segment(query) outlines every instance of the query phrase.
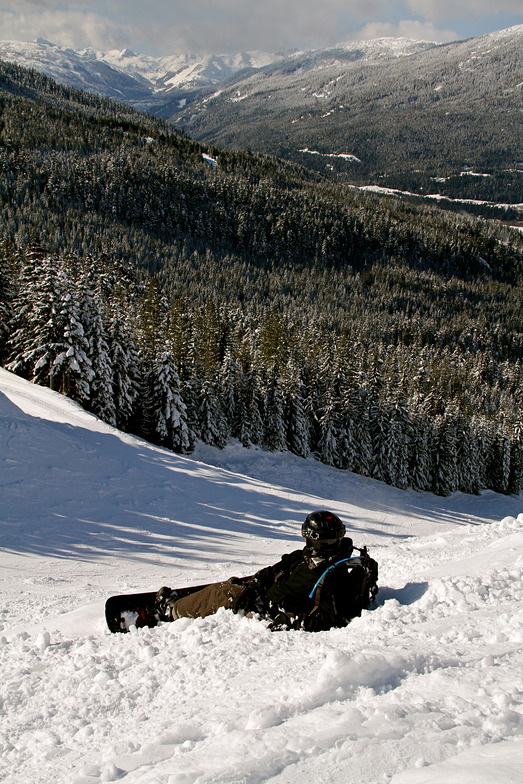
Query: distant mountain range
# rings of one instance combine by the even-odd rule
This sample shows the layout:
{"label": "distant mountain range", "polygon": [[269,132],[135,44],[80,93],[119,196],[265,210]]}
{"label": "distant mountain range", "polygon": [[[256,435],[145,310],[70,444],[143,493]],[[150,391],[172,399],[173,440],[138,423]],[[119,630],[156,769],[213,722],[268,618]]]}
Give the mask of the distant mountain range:
{"label": "distant mountain range", "polygon": [[0,42],[0,59],[39,71],[61,83],[125,103],[139,109],[154,113],[174,100],[183,101],[184,95],[221,84],[238,73],[247,69],[251,71],[279,62],[289,56],[290,52],[270,54],[259,51],[220,55],[183,54],[160,57],[153,57],[134,53],[131,49],[103,51],[90,48],[77,51],[56,45],[42,38],[32,42],[6,41]]}
{"label": "distant mountain range", "polygon": [[252,51],[229,54],[202,55],[185,53],[159,57],[138,54],[129,49],[105,51],[89,48],[75,51],[40,38],[33,42],[0,41],[0,59],[42,72],[62,84],[85,90],[157,114],[165,115],[184,107],[189,100],[193,101],[201,90],[213,90],[234,78],[246,78],[263,69],[280,64],[285,70],[297,68],[312,71],[335,65],[343,67],[358,60],[377,61],[406,56],[438,45],[434,43],[388,38],[371,41],[342,43],[331,49],[300,52],[296,50],[271,53]]}
{"label": "distant mountain range", "polygon": [[421,196],[436,194],[454,199],[515,204],[523,202],[523,24],[500,32],[449,44],[388,38],[366,41],[341,43],[329,49],[275,53],[251,52],[223,55],[184,54],[153,58],[127,50],[106,52],[90,49],[74,51],[40,39],[32,43],[0,42],[0,59],[37,69],[61,83],[116,100],[174,123],[191,137],[221,147],[266,152],[296,162],[345,184],[397,189]]}

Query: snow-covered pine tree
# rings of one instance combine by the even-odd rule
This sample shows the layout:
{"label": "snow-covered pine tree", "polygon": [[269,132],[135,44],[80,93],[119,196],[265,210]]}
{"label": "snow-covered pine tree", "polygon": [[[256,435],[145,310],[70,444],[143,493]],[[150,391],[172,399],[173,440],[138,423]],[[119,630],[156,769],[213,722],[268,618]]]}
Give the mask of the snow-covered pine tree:
{"label": "snow-covered pine tree", "polygon": [[221,448],[223,448],[227,442],[228,436],[228,428],[221,401],[216,384],[207,378],[202,384],[199,393],[198,418],[198,432],[199,436],[204,443]]}
{"label": "snow-covered pine tree", "polygon": [[323,397],[323,406],[317,411],[319,436],[315,452],[321,461],[340,468],[344,465],[344,456],[341,450],[344,445],[344,432],[343,427],[342,402],[343,392],[346,380],[344,372],[336,360],[331,370],[325,365],[321,371],[321,377],[325,379]]}
{"label": "snow-covered pine tree", "polygon": [[[49,386],[49,369],[56,354],[52,347],[59,340],[60,334],[57,311],[57,303],[60,297],[59,279],[60,261],[49,258],[40,248],[16,255],[19,267],[18,290],[13,303],[13,317],[9,327],[10,336],[7,343],[8,369],[32,381]],[[37,373],[34,367],[40,363]]]}
{"label": "snow-covered pine tree", "polygon": [[320,435],[317,447],[316,453],[320,461],[333,466],[340,466],[340,461],[339,446],[338,442],[339,436],[339,415],[334,401],[330,398],[323,409],[320,413],[319,420]]}
{"label": "snow-covered pine tree", "polygon": [[[125,303],[119,299],[114,299],[109,302],[112,314],[109,320],[107,337],[109,350],[109,357],[112,374],[112,381],[113,397],[117,427],[126,431],[136,419],[142,374],[142,369],[137,344],[126,314]],[[139,422],[130,429],[139,432]]]}
{"label": "snow-covered pine tree", "polygon": [[88,356],[89,346],[81,319],[79,304],[76,291],[70,281],[64,288],[60,304],[59,321],[62,326],[62,339],[54,348],[59,349],[53,359],[49,371],[50,387],[80,402],[87,402],[90,397],[90,385],[94,375],[91,362]]}
{"label": "snow-covered pine tree", "polygon": [[262,398],[257,376],[253,370],[248,370],[243,372],[239,380],[237,411],[236,425],[233,434],[246,447],[263,444],[264,430],[262,415]]}
{"label": "snow-covered pine tree", "polygon": [[12,254],[9,250],[6,241],[0,242],[0,363],[3,362],[7,352],[7,340],[13,316],[13,303],[15,295],[15,264]]}
{"label": "snow-covered pine tree", "polygon": [[283,399],[283,411],[287,446],[290,451],[299,456],[307,458],[310,454],[310,426],[306,413],[305,398],[305,386],[301,378],[300,370],[293,361],[290,361],[285,369],[281,383]]}
{"label": "snow-covered pine tree", "polygon": [[229,347],[227,348],[222,363],[219,376],[220,380],[220,389],[221,407],[222,413],[227,423],[227,432],[234,437],[237,437],[238,429],[238,400],[240,368]]}
{"label": "snow-covered pine tree", "polygon": [[[383,431],[383,442],[381,447],[383,480],[387,483],[405,490],[410,484],[409,468],[412,440],[413,423],[400,390],[396,389],[389,404],[383,407],[382,414],[382,419],[384,423]],[[405,388],[404,383],[401,388]]]}
{"label": "snow-covered pine tree", "polygon": [[77,294],[68,274],[63,260],[34,251],[23,256],[11,338],[9,342],[9,357],[8,368],[38,384],[46,385],[81,402],[88,400],[92,375],[91,363],[87,355],[88,346],[80,317]]}
{"label": "snow-covered pine tree", "polygon": [[79,280],[80,296],[80,306],[85,335],[89,345],[88,354],[92,365],[93,376],[90,387],[89,410],[114,427],[117,423],[113,383],[114,377],[104,316],[104,312],[97,277],[92,268],[85,275],[81,275]]}
{"label": "snow-covered pine tree", "polygon": [[488,488],[500,493],[507,494],[511,483],[511,470],[512,442],[511,435],[505,423],[490,422],[489,435],[490,439],[486,479]]}
{"label": "snow-covered pine tree", "polygon": [[432,459],[434,439],[434,431],[432,419],[420,410],[412,416],[412,433],[410,445],[409,464],[408,472],[409,478],[409,485],[414,489],[420,491],[431,491],[432,487]]}
{"label": "snow-covered pine tree", "polygon": [[457,441],[456,445],[457,455],[456,467],[457,471],[457,487],[462,492],[472,494],[479,494],[482,488],[480,476],[480,468],[483,458],[480,446],[479,436],[474,427],[474,422],[464,416],[457,409],[454,413],[457,431]]}
{"label": "snow-covered pine tree", "polygon": [[287,445],[284,419],[283,402],[283,397],[278,377],[274,368],[273,368],[269,378],[265,382],[263,393],[263,421],[264,427],[263,444],[269,451],[286,451]]}
{"label": "snow-covered pine tree", "polygon": [[446,412],[436,417],[434,424],[435,434],[433,461],[433,485],[431,490],[438,495],[447,496],[458,489],[457,478],[457,440],[458,436],[455,421]]}
{"label": "snow-covered pine tree", "polygon": [[508,492],[512,495],[519,495],[523,489],[523,417],[520,417],[514,426],[511,441],[511,449],[510,472],[508,487]]}
{"label": "snow-covered pine tree", "polygon": [[382,418],[381,399],[383,392],[383,372],[384,362],[381,356],[382,346],[377,346],[371,356],[367,359],[368,367],[366,374],[364,389],[365,393],[365,413],[364,420],[367,433],[366,439],[370,450],[369,469],[367,475],[379,480],[384,480],[383,467],[384,430],[385,424]]}
{"label": "snow-covered pine tree", "polygon": [[362,462],[361,455],[363,448],[362,440],[363,432],[361,427],[363,418],[365,391],[363,387],[364,374],[361,367],[361,345],[354,345],[353,341],[341,340],[338,346],[337,361],[343,373],[343,383],[341,388],[340,407],[340,433],[339,446],[342,468],[357,472]]}
{"label": "snow-covered pine tree", "polygon": [[180,382],[176,366],[171,353],[168,348],[158,353],[149,372],[147,388],[148,396],[144,403],[148,415],[147,417],[151,431],[151,438],[157,443],[179,453],[186,453],[190,451],[191,444],[186,415],[186,407],[180,393]]}

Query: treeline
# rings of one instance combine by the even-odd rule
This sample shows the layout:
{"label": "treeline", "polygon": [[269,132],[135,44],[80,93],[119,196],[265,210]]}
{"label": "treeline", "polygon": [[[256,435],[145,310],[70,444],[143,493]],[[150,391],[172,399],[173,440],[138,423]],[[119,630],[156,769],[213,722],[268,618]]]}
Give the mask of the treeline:
{"label": "treeline", "polygon": [[422,335],[413,330],[409,340],[387,337],[372,340],[354,323],[339,334],[333,333],[326,318],[290,318],[271,309],[259,316],[211,300],[197,306],[171,297],[158,275],[139,285],[130,273],[92,259],[61,258],[37,252],[11,255],[4,250],[0,265],[2,355],[6,367],[28,379],[72,397],[107,422],[179,452],[189,454],[197,440],[222,448],[230,438],[271,450],[287,450],[304,457],[313,455],[323,462],[395,485],[445,494],[458,490],[474,494],[487,487],[501,493],[519,493],[523,487],[523,469],[521,360],[491,358],[511,350],[482,352],[482,335],[462,336],[462,346],[423,345]]}
{"label": "treeline", "polygon": [[294,165],[266,156],[202,147],[161,122],[112,103],[62,87],[40,75],[0,63],[0,203],[2,207],[0,266],[0,361],[19,375],[67,394],[109,423],[187,454],[198,439],[221,447],[229,438],[271,449],[285,449],[403,487],[447,493],[457,489],[475,493],[485,486],[508,494],[521,490],[521,363],[523,356],[522,271],[521,237],[515,232],[466,217],[347,190]]}

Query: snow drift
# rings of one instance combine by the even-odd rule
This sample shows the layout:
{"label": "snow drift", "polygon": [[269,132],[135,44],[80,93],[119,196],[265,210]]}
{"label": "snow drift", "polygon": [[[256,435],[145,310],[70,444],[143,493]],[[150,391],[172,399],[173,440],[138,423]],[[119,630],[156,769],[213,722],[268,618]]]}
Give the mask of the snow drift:
{"label": "snow drift", "polygon": [[[89,784],[119,780],[135,784],[302,784],[308,782],[335,784],[497,784],[523,781],[522,644],[523,501],[488,492],[477,498],[458,494],[446,499],[396,489],[287,454],[269,454],[232,445],[222,452],[201,446],[191,459],[178,456],[108,427],[66,399],[0,370],[1,458],[0,554],[2,603],[0,637],[0,778],[7,784]],[[342,515],[357,545],[367,544],[380,564],[380,593],[376,607],[343,629],[313,634],[304,632],[270,633],[264,623],[222,611],[210,618],[182,621],[114,636],[103,628],[103,602],[110,593],[195,583],[253,571],[300,545],[299,524],[310,509],[327,507]]]}

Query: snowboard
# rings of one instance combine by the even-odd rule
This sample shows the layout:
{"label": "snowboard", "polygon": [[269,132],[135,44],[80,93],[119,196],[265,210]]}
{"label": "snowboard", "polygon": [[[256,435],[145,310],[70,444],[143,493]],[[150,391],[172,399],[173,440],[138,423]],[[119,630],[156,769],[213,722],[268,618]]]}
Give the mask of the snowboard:
{"label": "snowboard", "polygon": [[[146,627],[153,628],[157,626],[161,618],[156,602],[156,591],[140,593],[117,595],[109,597],[105,605],[105,615],[108,628],[113,633],[127,633],[133,625],[139,628]],[[173,590],[173,598],[182,598],[208,586],[198,585]]]}

